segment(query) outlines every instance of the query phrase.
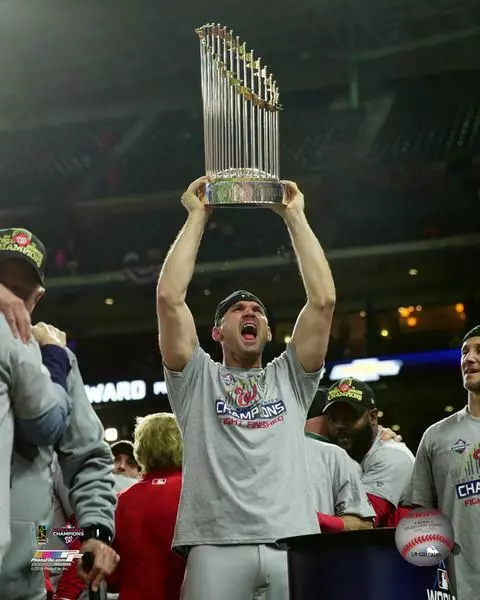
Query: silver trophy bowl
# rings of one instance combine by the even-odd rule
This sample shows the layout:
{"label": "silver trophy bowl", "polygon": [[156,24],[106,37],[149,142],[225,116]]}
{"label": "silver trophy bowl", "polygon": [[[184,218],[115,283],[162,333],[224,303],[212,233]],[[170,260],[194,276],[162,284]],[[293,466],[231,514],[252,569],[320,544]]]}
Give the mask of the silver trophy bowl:
{"label": "silver trophy bowl", "polygon": [[283,197],[283,185],[279,182],[272,181],[242,180],[221,180],[207,184],[206,192],[209,202],[215,207],[228,207],[259,208],[282,203]]}
{"label": "silver trophy bowl", "polygon": [[226,173],[221,173],[219,177],[206,186],[207,197],[210,203],[215,207],[229,207],[234,206],[248,208],[256,208],[267,207],[273,204],[281,204],[284,196],[284,187],[282,183],[265,173],[239,172],[228,172]]}

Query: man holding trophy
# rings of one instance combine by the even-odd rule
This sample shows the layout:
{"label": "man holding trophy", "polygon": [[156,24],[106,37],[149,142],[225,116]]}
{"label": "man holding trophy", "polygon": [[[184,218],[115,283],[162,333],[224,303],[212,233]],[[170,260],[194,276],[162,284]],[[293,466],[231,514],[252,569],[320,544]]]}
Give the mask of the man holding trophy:
{"label": "man holding trophy", "polygon": [[[181,198],[189,216],[164,261],[157,288],[157,308],[160,344],[169,398],[184,437],[183,488],[173,546],[187,558],[187,571],[182,593],[183,600],[237,600],[289,600],[287,554],[275,544],[281,538],[320,532],[309,484],[303,429],[307,413],[321,378],[335,303],[335,287],[325,255],[304,214],[304,197],[294,182],[281,182],[275,177],[276,143],[276,119],[266,113],[273,110],[273,103],[268,104],[268,93],[275,94],[274,86],[262,83],[267,91],[255,92],[246,84],[252,70],[258,79],[266,77],[260,66],[226,28],[210,25],[198,30],[201,41],[207,175],[194,181]],[[285,221],[298,262],[307,298],[285,352],[262,368],[262,351],[271,337],[266,307],[258,297],[245,290],[236,291],[218,304],[211,337],[222,346],[223,364],[214,362],[200,347],[193,317],[186,303],[187,288],[193,276],[197,252],[211,211],[220,206],[265,206],[274,210]],[[230,116],[247,114],[248,124],[242,116],[235,120]]]}

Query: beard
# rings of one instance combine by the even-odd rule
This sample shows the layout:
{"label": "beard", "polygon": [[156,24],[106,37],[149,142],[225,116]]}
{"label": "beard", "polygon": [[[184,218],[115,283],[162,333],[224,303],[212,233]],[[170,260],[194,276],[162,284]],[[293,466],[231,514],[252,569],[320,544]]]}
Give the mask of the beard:
{"label": "beard", "polygon": [[347,435],[341,433],[334,437],[333,439],[336,444],[345,449],[351,458],[360,463],[372,445],[373,435],[370,424],[368,424],[362,428],[363,429],[350,431]]}

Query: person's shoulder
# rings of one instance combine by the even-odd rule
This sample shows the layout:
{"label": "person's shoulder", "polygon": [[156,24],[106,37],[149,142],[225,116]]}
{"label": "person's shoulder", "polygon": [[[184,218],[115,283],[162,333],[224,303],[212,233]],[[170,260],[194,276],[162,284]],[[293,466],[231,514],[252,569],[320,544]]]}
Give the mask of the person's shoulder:
{"label": "person's shoulder", "polygon": [[141,488],[139,487],[143,480],[137,480],[130,484],[126,487],[116,492],[117,501],[123,503],[131,501],[132,497],[134,498],[139,492]]}
{"label": "person's shoulder", "polygon": [[298,369],[300,366],[298,360],[296,356],[295,351],[290,341],[281,353],[265,365],[265,370],[283,370],[286,372],[293,368]]}
{"label": "person's shoulder", "polygon": [[179,492],[182,487],[182,471],[180,470],[171,472],[167,474],[160,474],[154,476],[142,477],[127,488],[117,494],[118,501],[124,504],[128,503],[133,505],[141,499],[139,498],[154,500],[157,495],[163,495],[173,493],[178,488]]}
{"label": "person's shoulder", "polygon": [[372,452],[372,456],[379,457],[395,457],[399,459],[403,456],[404,457],[413,463],[415,459],[414,455],[404,442],[399,442],[392,440],[379,440],[376,445]]}
{"label": "person's shoulder", "polygon": [[310,450],[325,460],[351,462],[353,461],[346,451],[338,445],[308,436],[305,436],[306,443]]}
{"label": "person's shoulder", "polygon": [[171,377],[176,377],[183,376],[187,373],[192,372],[200,372],[204,371],[211,372],[218,370],[222,365],[218,362],[213,360],[211,356],[202,348],[198,342],[197,343],[182,370],[173,370],[169,368],[163,362],[163,368],[168,384],[168,379]]}
{"label": "person's shoulder", "polygon": [[205,351],[199,344],[194,350],[190,359],[190,361],[194,361],[212,369],[217,370],[221,368],[221,363],[213,359],[210,354]]}
{"label": "person's shoulder", "polygon": [[316,439],[311,437],[306,437],[311,443],[317,447],[317,449],[327,455],[338,456],[344,456],[349,457],[348,453],[344,449],[339,446],[335,444],[324,441],[320,439]]}
{"label": "person's shoulder", "polygon": [[10,341],[15,339],[12,333],[5,316],[3,313],[0,313],[0,333],[2,341],[2,343],[6,340]]}
{"label": "person's shoulder", "polygon": [[265,365],[266,369],[278,366],[286,362],[287,360],[287,350],[283,350],[282,353],[275,357]]}
{"label": "person's shoulder", "polygon": [[9,325],[3,313],[0,313],[0,338],[2,342],[0,345],[0,357],[2,361],[6,360],[8,356],[12,354],[17,357],[23,357],[30,356],[39,346],[33,337],[30,338],[29,342],[25,344],[19,337],[14,337]]}
{"label": "person's shoulder", "polygon": [[434,423],[427,428],[424,435],[427,438],[433,439],[443,435],[445,431],[449,431],[453,427],[463,422],[467,416],[467,410],[465,406],[464,408]]}
{"label": "person's shoulder", "polygon": [[331,446],[335,448],[339,448],[338,446],[325,442],[322,440],[309,434],[305,434],[305,443],[310,447],[321,452],[328,452],[330,451],[329,447]]}

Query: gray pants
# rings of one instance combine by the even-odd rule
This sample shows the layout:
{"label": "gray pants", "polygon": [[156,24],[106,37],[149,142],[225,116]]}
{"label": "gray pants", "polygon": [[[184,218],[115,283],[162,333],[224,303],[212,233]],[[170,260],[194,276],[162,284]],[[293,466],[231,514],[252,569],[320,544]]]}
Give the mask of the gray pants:
{"label": "gray pants", "polygon": [[188,556],[186,573],[181,596],[181,600],[289,600],[287,552],[265,545],[237,545],[223,546],[201,545],[192,548]]}

